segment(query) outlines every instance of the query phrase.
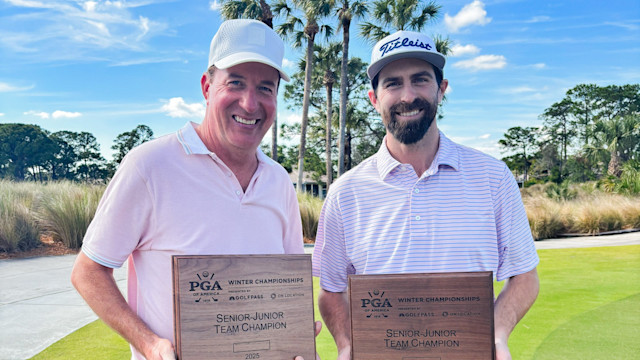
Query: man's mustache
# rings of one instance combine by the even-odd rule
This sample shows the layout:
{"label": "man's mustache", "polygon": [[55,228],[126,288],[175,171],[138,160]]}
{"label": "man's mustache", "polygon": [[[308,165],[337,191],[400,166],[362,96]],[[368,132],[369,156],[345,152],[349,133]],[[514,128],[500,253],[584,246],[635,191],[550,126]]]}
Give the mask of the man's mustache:
{"label": "man's mustache", "polygon": [[391,113],[395,113],[408,112],[415,110],[428,109],[430,106],[428,102],[424,99],[420,98],[416,98],[413,102],[409,103],[403,102],[393,105],[390,109]]}

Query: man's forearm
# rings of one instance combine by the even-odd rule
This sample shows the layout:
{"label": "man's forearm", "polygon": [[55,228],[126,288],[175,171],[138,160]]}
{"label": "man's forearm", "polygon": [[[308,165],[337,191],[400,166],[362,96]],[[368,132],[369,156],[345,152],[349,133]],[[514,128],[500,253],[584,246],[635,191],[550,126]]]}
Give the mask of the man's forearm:
{"label": "man's forearm", "polygon": [[496,341],[506,341],[516,325],[531,307],[537,297],[539,290],[539,281],[536,269],[529,271],[529,272],[517,275],[507,280],[495,303],[495,312],[494,317],[495,323]]}
{"label": "man's forearm", "polygon": [[343,350],[350,350],[350,328],[349,307],[347,298],[345,292],[335,293],[326,291],[321,289],[318,299],[318,305],[323,319],[334,339],[338,348],[339,353]]}
{"label": "man's forearm", "polygon": [[94,262],[80,251],[72,272],[72,283],[83,298],[92,309],[106,324],[112,328],[148,358],[156,358],[150,354],[155,354],[162,358],[161,352],[168,352],[159,348],[167,348],[171,343],[157,336],[129,307],[126,301],[120,292],[113,277],[113,270],[102,266]]}

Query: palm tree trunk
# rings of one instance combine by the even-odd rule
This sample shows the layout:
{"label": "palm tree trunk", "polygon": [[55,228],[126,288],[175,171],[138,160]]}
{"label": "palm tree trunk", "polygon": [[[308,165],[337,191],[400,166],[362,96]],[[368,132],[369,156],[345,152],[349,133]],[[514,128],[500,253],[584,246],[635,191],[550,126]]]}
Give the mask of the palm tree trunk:
{"label": "palm tree trunk", "polygon": [[310,101],[310,88],[312,71],[314,38],[315,34],[310,34],[307,43],[307,49],[305,73],[305,79],[303,101],[303,107],[301,129],[299,152],[297,188],[297,192],[303,192],[304,187],[303,186],[304,159],[306,148],[306,134],[308,122],[308,113]]}
{"label": "palm tree trunk", "polygon": [[277,143],[277,113],[271,129],[272,130],[271,135],[272,133],[271,152],[271,157],[274,161],[278,162]]}
{"label": "palm tree trunk", "polygon": [[[339,141],[338,177],[341,176],[345,170],[345,136],[346,124],[347,102],[348,74],[348,60],[349,36],[350,20],[346,19],[343,22],[343,49],[342,54],[341,75],[340,98],[340,111],[339,120],[340,126],[338,143]],[[348,8],[348,4],[345,0],[344,8]]]}
{"label": "palm tree trunk", "polygon": [[332,172],[331,149],[331,138],[332,116],[332,83],[327,83],[326,86],[327,97],[326,104],[327,108],[326,113],[326,178],[327,176],[326,185],[326,190],[328,191],[333,179],[332,178]]}
{"label": "palm tree trunk", "polygon": [[352,149],[351,145],[352,135],[350,131],[347,131],[345,138],[345,171],[347,171],[351,169],[352,163]]}
{"label": "palm tree trunk", "polygon": [[610,152],[611,154],[611,158],[608,165],[608,169],[607,171],[609,175],[614,175],[612,176],[620,177],[620,176],[622,172],[620,169],[620,157],[617,150],[615,148]]}

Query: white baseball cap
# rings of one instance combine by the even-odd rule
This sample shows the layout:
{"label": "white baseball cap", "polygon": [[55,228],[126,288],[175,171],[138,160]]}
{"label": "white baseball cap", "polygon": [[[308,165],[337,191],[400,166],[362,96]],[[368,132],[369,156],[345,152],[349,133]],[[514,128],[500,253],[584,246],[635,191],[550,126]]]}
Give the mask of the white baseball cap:
{"label": "white baseball cap", "polygon": [[444,56],[437,51],[434,41],[427,36],[417,32],[405,31],[399,31],[388,36],[377,42],[372,51],[371,62],[367,70],[368,76],[371,81],[381,71],[383,67],[395,60],[406,58],[416,58],[424,60],[435,66],[442,74],[446,59]]}
{"label": "white baseball cap", "polygon": [[268,65],[276,69],[280,73],[280,77],[285,81],[289,81],[289,76],[282,70],[282,63],[284,55],[284,42],[275,31],[260,21],[247,19],[236,19],[223,22],[211,41],[210,48],[208,67],[214,66],[220,69],[225,69],[240,64],[250,62],[256,62]]}

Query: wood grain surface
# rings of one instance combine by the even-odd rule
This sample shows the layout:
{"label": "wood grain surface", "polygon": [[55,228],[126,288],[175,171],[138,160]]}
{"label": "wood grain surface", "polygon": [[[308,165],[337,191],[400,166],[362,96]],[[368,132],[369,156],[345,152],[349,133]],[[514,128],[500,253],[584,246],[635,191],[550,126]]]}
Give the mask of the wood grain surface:
{"label": "wood grain surface", "polygon": [[352,328],[352,360],[423,360],[494,359],[493,294],[492,272],[466,273],[408,274],[378,275],[353,275],[349,277],[349,288]]}
{"label": "wood grain surface", "polygon": [[307,359],[315,359],[315,344],[313,310],[313,290],[310,255],[211,255],[207,256],[173,256],[174,314],[176,349],[179,360],[220,359],[231,360],[261,359],[274,360],[291,359],[298,354]]}

